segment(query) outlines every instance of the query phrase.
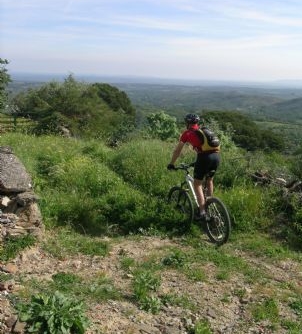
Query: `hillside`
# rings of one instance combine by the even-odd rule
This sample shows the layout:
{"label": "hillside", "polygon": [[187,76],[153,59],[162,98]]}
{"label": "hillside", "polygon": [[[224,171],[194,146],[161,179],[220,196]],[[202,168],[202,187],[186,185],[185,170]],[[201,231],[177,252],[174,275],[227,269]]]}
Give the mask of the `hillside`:
{"label": "hillside", "polygon": [[166,85],[150,85],[120,84],[116,84],[126,92],[134,104],[144,108],[158,108],[166,110],[171,114],[176,116],[187,112],[206,110],[235,110],[247,113],[255,117],[270,118],[274,117],[293,122],[302,115],[301,101],[302,93],[302,89],[240,87],[236,86],[188,86]]}
{"label": "hillside", "polygon": [[286,122],[290,121],[302,124],[302,98],[296,98],[286,101],[278,102],[264,108],[263,113],[272,119],[277,120],[288,121]]}

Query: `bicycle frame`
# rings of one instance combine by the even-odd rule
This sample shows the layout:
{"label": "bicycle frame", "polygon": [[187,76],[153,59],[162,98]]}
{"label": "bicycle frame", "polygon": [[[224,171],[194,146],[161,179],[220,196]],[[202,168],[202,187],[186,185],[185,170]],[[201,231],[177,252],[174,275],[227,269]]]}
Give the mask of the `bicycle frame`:
{"label": "bicycle frame", "polygon": [[182,187],[186,184],[187,184],[189,188],[194,199],[194,203],[195,202],[198,208],[199,205],[198,204],[197,197],[195,193],[194,186],[194,178],[190,175],[188,171],[187,172],[187,173],[185,177],[185,181],[182,183]]}

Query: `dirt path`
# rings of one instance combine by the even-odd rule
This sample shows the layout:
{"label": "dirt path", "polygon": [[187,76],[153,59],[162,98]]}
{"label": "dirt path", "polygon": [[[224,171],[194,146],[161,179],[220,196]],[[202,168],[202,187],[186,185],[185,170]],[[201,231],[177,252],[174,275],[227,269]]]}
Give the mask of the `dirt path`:
{"label": "dirt path", "polygon": [[[296,294],[302,298],[302,264],[291,260],[271,261],[256,257],[246,252],[236,250],[232,251],[236,256],[244,260],[248,267],[264,276],[249,280],[242,272],[232,273],[225,279],[218,277],[219,269],[213,262],[201,263],[192,261],[186,271],[171,267],[165,267],[158,271],[161,281],[157,296],[170,296],[162,306],[160,312],[154,314],[141,310],[133,299],[132,294],[133,273],[122,268],[121,259],[126,257],[133,259],[137,263],[142,263],[153,257],[156,261],[167,254],[170,249],[180,249],[184,253],[191,251],[190,246],[185,246],[177,240],[172,240],[153,237],[140,237],[136,239],[127,238],[119,242],[111,240],[111,251],[106,257],[91,257],[79,255],[60,260],[50,256],[38,247],[26,250],[23,254],[10,263],[1,266],[3,272],[11,270],[13,277],[10,290],[5,284],[0,292],[0,333],[8,333],[6,323],[12,312],[8,302],[8,295],[22,289],[20,278],[24,281],[34,278],[41,280],[51,280],[52,275],[59,272],[71,272],[87,279],[94,276],[102,274],[109,278],[116,289],[122,292],[123,296],[120,300],[108,300],[104,302],[93,302],[88,305],[88,314],[92,324],[86,334],[104,333],[109,334],[132,334],[147,333],[154,334],[159,333],[168,334],[195,333],[189,330],[196,324],[207,322],[213,333],[243,333],[288,333],[287,329],[279,324],[284,320],[297,323],[302,320],[289,306],[291,298]],[[256,322],[251,310],[270,298],[278,302],[278,319],[277,323],[267,319],[261,319]],[[189,275],[201,271],[205,274],[202,279],[192,279]]]}

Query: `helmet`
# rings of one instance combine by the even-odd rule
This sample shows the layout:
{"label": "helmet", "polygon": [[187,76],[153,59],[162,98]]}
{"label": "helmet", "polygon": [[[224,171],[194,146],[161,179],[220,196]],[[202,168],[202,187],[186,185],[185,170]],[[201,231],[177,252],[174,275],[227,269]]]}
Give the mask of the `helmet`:
{"label": "helmet", "polygon": [[194,114],[187,114],[184,119],[186,123],[192,124],[196,124],[199,123],[200,119],[200,117],[198,115]]}

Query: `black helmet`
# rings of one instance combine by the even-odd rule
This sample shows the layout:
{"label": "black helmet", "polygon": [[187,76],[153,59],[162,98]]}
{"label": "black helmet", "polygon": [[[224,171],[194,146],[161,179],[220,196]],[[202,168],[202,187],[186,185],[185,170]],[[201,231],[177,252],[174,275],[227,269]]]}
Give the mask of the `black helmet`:
{"label": "black helmet", "polygon": [[192,124],[196,124],[199,123],[200,119],[200,117],[198,115],[194,114],[187,114],[184,119],[186,123]]}

